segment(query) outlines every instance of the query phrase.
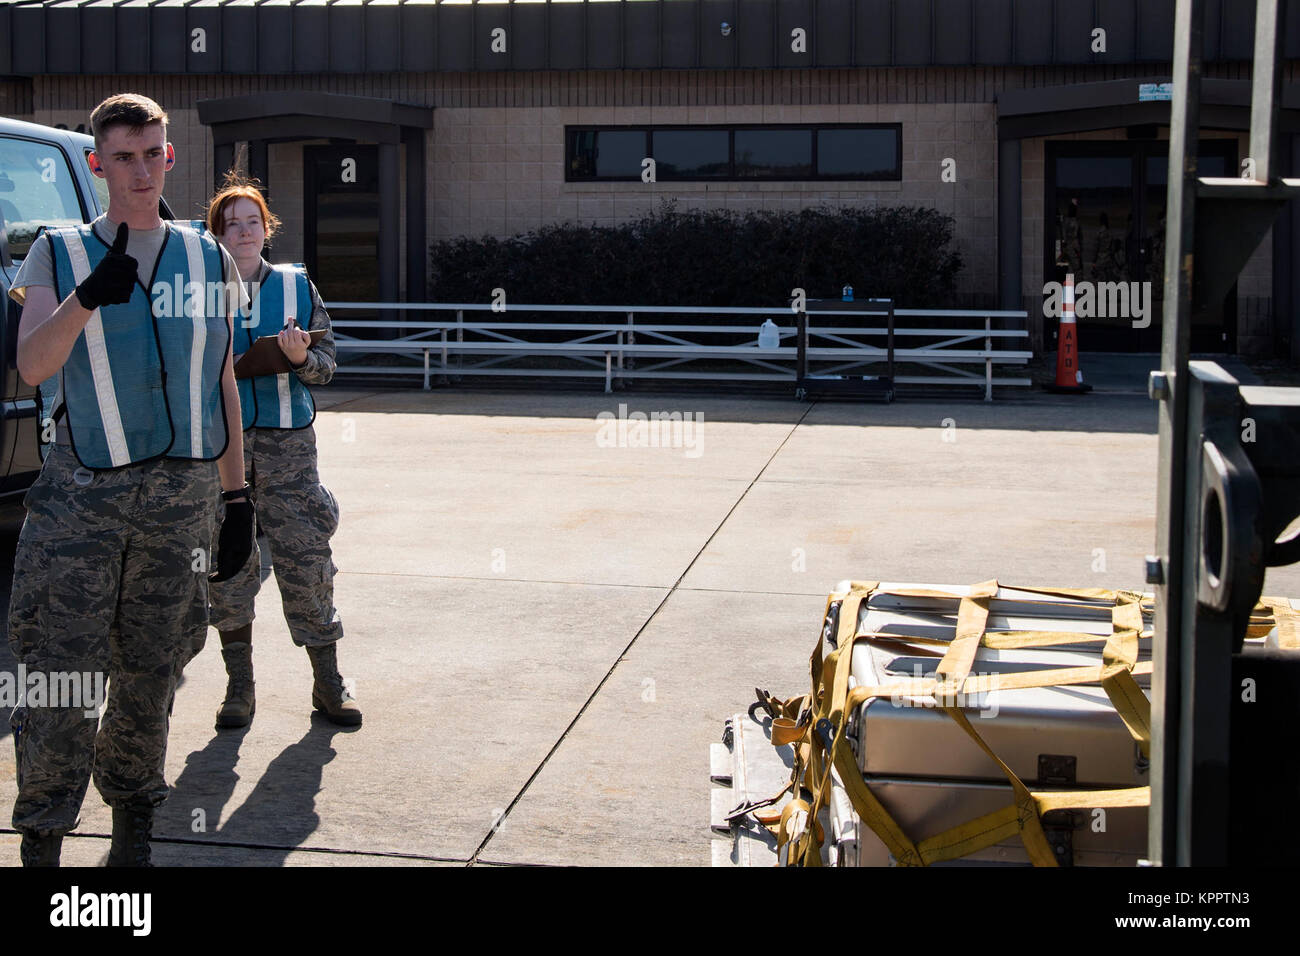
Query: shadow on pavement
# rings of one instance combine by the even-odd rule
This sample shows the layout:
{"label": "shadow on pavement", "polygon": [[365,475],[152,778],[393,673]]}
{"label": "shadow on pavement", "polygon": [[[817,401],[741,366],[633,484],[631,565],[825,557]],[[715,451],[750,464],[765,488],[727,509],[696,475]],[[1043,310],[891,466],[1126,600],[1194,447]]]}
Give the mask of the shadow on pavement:
{"label": "shadow on pavement", "polygon": [[240,777],[237,771],[240,748],[247,730],[228,730],[216,733],[204,748],[189,755],[183,772],[175,779],[169,799],[158,812],[155,833],[157,839],[200,840],[218,845],[250,845],[265,849],[258,856],[258,865],[282,866],[289,853],[300,846],[316,829],[321,821],[314,804],[320,790],[324,766],[334,760],[333,735],[345,729],[332,724],[318,713],[313,713],[311,726],[300,740],[288,746],[270,763],[245,801],[218,827],[224,808],[232,797]]}

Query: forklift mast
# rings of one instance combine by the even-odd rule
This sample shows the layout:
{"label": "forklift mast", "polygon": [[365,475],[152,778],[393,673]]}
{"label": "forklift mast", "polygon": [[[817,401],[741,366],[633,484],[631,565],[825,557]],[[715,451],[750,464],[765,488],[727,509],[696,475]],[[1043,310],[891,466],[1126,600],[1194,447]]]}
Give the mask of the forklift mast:
{"label": "forklift mast", "polygon": [[[1149,390],[1159,415],[1157,550],[1145,563],[1156,597],[1152,691],[1152,785],[1148,853],[1153,866],[1275,865],[1298,858],[1300,835],[1282,818],[1300,794],[1300,764],[1294,753],[1300,710],[1300,650],[1275,637],[1267,648],[1243,643],[1262,591],[1266,568],[1300,561],[1300,533],[1279,540],[1300,512],[1300,389],[1241,386],[1214,362],[1188,361],[1192,316],[1221,307],[1227,293],[1287,202],[1300,195],[1300,179],[1282,178],[1277,149],[1285,33],[1283,0],[1257,0],[1249,149],[1241,178],[1201,178],[1197,169],[1205,0],[1177,0],[1170,135],[1161,369],[1150,374]],[[1225,16],[1250,15],[1245,2],[1232,4]],[[1294,263],[1274,262],[1273,269],[1294,268]]]}

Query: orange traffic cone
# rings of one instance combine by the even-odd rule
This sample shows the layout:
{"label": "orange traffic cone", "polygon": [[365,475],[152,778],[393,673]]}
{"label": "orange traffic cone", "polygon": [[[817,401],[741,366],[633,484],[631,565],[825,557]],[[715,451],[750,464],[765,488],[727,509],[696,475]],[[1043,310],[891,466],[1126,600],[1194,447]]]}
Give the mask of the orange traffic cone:
{"label": "orange traffic cone", "polygon": [[1054,384],[1046,386],[1046,390],[1056,393],[1083,393],[1091,390],[1091,386],[1083,384],[1083,378],[1079,362],[1077,327],[1074,308],[1074,276],[1067,273],[1064,284],[1062,314],[1059,321],[1059,328],[1056,377]]}

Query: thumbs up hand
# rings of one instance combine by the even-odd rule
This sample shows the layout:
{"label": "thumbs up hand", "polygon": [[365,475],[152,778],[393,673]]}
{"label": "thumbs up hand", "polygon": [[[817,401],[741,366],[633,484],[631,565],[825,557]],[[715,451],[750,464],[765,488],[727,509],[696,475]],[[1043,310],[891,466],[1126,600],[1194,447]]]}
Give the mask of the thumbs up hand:
{"label": "thumbs up hand", "polygon": [[85,280],[76,289],[77,300],[85,308],[92,311],[100,306],[121,304],[129,301],[137,278],[137,260],[125,253],[130,232],[128,225],[124,222],[119,225],[115,239],[107,254]]}

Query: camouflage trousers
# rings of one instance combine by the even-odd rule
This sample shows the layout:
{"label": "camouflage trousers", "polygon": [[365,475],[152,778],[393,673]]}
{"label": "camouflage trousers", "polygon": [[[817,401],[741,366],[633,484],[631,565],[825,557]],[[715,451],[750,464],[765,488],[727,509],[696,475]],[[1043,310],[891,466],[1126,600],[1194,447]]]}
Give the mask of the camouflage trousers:
{"label": "camouflage trousers", "polygon": [[[333,579],[336,571],[329,542],[339,523],[339,505],[331,492],[319,481],[314,428],[298,430],[251,428],[244,432],[245,473],[257,519],[271,553],[271,562],[282,599],[283,611],[293,642],[299,646],[324,646],[341,639],[343,626],[333,602]],[[226,632],[252,623],[255,617],[254,606],[260,587],[260,541],[242,571],[229,581],[210,586],[211,626]]]}
{"label": "camouflage trousers", "polygon": [[107,705],[101,717],[83,701],[37,700],[33,693],[11,716],[17,759],[18,794],[12,825],[23,833],[62,833],[74,828],[91,776],[106,803],[113,807],[158,806],[167,796],[164,768],[171,696],[185,650],[207,632],[207,546],[213,535],[221,487],[215,462],[158,461],[97,473],[81,467],[68,446],[54,445],[25,501],[28,511],[18,542],[9,616],[9,646],[28,674],[107,674]]}

